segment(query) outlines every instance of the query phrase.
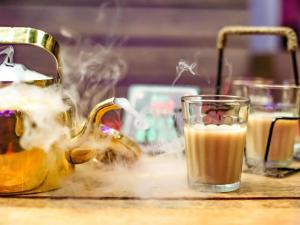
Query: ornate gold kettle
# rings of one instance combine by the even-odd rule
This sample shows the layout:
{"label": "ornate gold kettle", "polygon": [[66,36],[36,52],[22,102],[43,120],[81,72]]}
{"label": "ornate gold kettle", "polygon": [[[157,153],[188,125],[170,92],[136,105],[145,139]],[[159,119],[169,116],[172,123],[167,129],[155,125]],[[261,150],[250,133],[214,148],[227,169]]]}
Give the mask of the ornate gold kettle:
{"label": "ornate gold kettle", "polygon": [[[96,156],[97,159],[105,163],[109,163],[120,157],[128,161],[135,161],[139,156],[141,152],[139,146],[126,136],[113,129],[105,127],[105,133],[101,127],[101,118],[107,111],[121,109],[115,98],[108,99],[96,105],[89,115],[86,121],[80,125],[76,125],[75,114],[75,106],[69,98],[62,95],[62,99],[70,107],[58,116],[59,123],[67,128],[70,134],[67,138],[68,145],[64,148],[60,146],[54,145],[47,151],[39,146],[28,149],[24,148],[20,143],[24,130],[24,123],[26,119],[26,112],[23,111],[22,106],[15,105],[14,107],[0,108],[0,194],[16,194],[38,192],[51,190],[59,187],[65,176],[69,175],[74,169],[74,165],[86,162]],[[41,48],[54,57],[56,64],[56,78],[40,75],[33,77],[25,77],[26,68],[22,66],[18,69],[23,70],[22,76],[17,78],[19,82],[46,88],[50,85],[55,85],[60,84],[62,77],[61,68],[59,58],[59,46],[57,42],[51,35],[39,30],[31,28],[23,28],[19,27],[13,28],[2,27],[0,30],[0,44],[18,44],[35,46]],[[99,141],[108,139],[108,145],[97,147],[92,147],[84,144],[91,136]],[[16,78],[5,75],[1,76],[1,68],[0,71],[0,87],[5,88],[10,84],[15,82]],[[21,65],[12,63],[9,54],[5,62],[10,69],[15,69]],[[102,151],[97,151],[100,147]]]}

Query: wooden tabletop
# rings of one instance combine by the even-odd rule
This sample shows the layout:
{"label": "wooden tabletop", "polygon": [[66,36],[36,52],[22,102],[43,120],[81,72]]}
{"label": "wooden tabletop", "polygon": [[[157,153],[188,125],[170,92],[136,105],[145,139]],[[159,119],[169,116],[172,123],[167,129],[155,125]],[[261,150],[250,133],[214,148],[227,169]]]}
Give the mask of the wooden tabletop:
{"label": "wooden tabletop", "polygon": [[[125,172],[118,168],[119,172],[101,169],[88,165],[79,167],[72,177],[63,184],[62,188],[51,192],[19,196],[8,196],[0,198],[0,224],[70,224],[74,225],[81,224],[165,224],[278,224],[300,224],[300,173],[285,178],[277,179],[245,172],[242,175],[242,184],[239,191],[228,193],[205,193],[192,190],[187,187],[184,162],[180,160],[172,162],[177,168],[170,166],[163,170],[159,167],[157,171],[150,165],[155,165],[152,160],[147,168],[127,168]],[[141,161],[145,165],[150,161]]]}

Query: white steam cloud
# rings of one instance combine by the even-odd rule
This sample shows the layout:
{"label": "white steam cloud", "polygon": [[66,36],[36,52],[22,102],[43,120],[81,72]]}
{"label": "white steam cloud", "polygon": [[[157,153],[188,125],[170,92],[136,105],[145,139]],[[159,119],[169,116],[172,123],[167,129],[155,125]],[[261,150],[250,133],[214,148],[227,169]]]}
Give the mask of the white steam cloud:
{"label": "white steam cloud", "polygon": [[[105,28],[105,37],[101,36],[100,41],[97,32],[91,37],[86,37],[74,30],[72,30],[67,27],[62,27],[60,30],[61,34],[65,37],[70,45],[64,45],[61,52],[64,78],[63,81],[63,85],[78,103],[78,111],[84,116],[86,116],[93,106],[99,102],[115,95],[115,87],[117,83],[125,74],[127,70],[126,62],[122,59],[120,55],[116,53],[114,47],[121,45],[124,39],[119,38],[116,34],[122,15],[122,11],[120,1],[116,0],[111,1],[99,1],[98,11],[91,22],[94,26]],[[106,13],[110,11],[110,15]]]}
{"label": "white steam cloud", "polygon": [[75,174],[67,181],[65,183],[63,188],[54,193],[48,193],[57,196],[78,196],[101,197],[135,197],[142,198],[165,197],[169,197],[178,195],[181,192],[188,189],[186,179],[186,164],[181,151],[174,154],[164,154],[153,156],[154,157],[144,155],[134,164],[128,167],[120,164],[113,165],[113,169],[111,166],[103,166],[99,167],[99,163],[94,164],[92,163],[79,165]]}
{"label": "white steam cloud", "polygon": [[20,84],[16,83],[0,89],[0,108],[5,109],[11,109],[21,111],[23,114],[23,133],[19,144],[25,149],[38,148],[48,151],[54,143],[58,143],[63,144],[64,140],[69,138],[69,130],[59,122],[58,117],[59,115],[67,110],[67,106],[62,99],[59,91],[56,86],[45,88],[36,87],[32,85]]}
{"label": "white steam cloud", "polygon": [[127,68],[126,64],[123,60],[113,53],[111,49],[106,48],[99,44],[93,47],[89,46],[84,49],[71,48],[62,50],[62,56],[65,76],[64,83],[64,87],[70,91],[80,104],[78,104],[79,110],[82,113],[86,116],[88,112],[92,109],[92,107],[102,100],[114,96],[114,89],[117,83],[125,73]]}

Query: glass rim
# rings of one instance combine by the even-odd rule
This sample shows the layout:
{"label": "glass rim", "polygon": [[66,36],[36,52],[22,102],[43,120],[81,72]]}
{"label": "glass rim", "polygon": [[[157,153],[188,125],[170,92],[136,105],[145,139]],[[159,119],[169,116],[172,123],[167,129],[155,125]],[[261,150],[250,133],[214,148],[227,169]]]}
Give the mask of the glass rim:
{"label": "glass rim", "polygon": [[251,84],[247,85],[244,86],[248,86],[249,88],[253,88],[270,89],[276,89],[280,90],[293,89],[299,89],[300,91],[300,86],[298,86],[294,84]]}
{"label": "glass rim", "polygon": [[221,103],[244,103],[249,104],[250,102],[250,98],[248,97],[239,96],[231,95],[216,95],[212,94],[210,95],[190,95],[182,96],[181,99],[182,102],[196,103],[197,102],[205,102],[210,103],[208,102]]}
{"label": "glass rim", "polygon": [[241,85],[240,86],[252,85],[259,84],[273,84],[273,80],[259,77],[260,78],[253,78],[243,79],[239,79],[233,80],[232,84],[237,86]]}

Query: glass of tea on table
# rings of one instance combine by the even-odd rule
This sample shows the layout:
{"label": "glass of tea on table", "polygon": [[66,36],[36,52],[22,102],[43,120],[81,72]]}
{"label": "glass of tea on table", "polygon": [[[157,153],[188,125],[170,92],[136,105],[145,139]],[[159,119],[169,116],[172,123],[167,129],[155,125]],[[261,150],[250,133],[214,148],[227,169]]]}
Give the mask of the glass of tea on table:
{"label": "glass of tea on table", "polygon": [[298,130],[300,103],[300,87],[292,85],[264,85],[251,85],[247,86],[248,95],[251,100],[251,107],[248,124],[246,151],[246,161],[249,167],[260,168],[285,168],[292,162],[294,146]]}
{"label": "glass of tea on table", "polygon": [[224,95],[196,95],[194,96],[185,96],[181,98],[183,111],[184,125],[185,148],[187,167],[188,184],[191,188],[202,191],[213,192],[229,192],[239,189],[241,176],[246,136],[246,130],[249,106],[249,98],[245,97],[230,96]]}

